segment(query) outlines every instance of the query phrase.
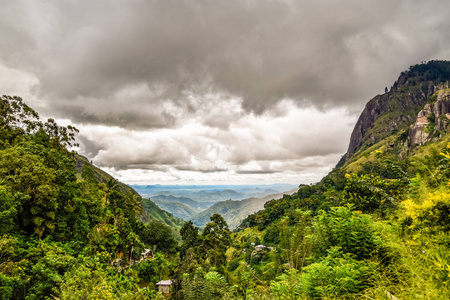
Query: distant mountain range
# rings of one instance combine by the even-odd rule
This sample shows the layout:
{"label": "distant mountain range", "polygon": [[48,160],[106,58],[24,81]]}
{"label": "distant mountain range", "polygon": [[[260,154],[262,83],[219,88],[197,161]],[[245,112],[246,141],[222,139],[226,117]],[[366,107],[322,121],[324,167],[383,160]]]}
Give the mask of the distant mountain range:
{"label": "distant mountain range", "polygon": [[263,197],[268,194],[277,193],[293,189],[297,185],[287,184],[253,185],[170,185],[157,185],[131,185],[131,187],[139,193],[143,197],[147,198],[161,195],[181,197],[186,197],[199,202],[217,202],[225,200],[240,200],[252,197]]}
{"label": "distant mountain range", "polygon": [[216,213],[220,213],[228,223],[233,230],[247,215],[255,212],[263,208],[265,202],[281,197],[285,193],[291,193],[295,192],[296,185],[284,184],[273,184],[271,185],[211,185],[205,186],[191,185],[133,185],[132,187],[145,198],[151,199],[158,207],[183,220],[193,220],[195,225],[202,227],[209,221],[209,217]]}
{"label": "distant mountain range", "polygon": [[264,208],[264,204],[271,200],[283,198],[283,194],[293,194],[298,190],[296,189],[282,193],[271,194],[261,198],[251,198],[237,201],[229,200],[218,202],[207,209],[199,213],[191,218],[192,222],[199,227],[204,227],[210,220],[210,218],[213,214],[218,213],[226,220],[231,230],[235,229],[247,216],[256,212]]}

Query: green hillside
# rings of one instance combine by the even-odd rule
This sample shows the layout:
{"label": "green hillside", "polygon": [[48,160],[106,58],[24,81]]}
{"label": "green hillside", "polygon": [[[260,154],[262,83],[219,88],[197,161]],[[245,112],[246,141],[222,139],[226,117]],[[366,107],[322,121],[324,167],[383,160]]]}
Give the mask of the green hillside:
{"label": "green hillside", "polygon": [[[153,218],[158,221],[142,222],[143,204],[140,197],[133,190],[92,165],[85,159],[68,150],[73,144],[77,129],[71,126],[59,126],[52,118],[43,123],[35,111],[24,103],[20,97],[1,96],[0,101],[0,299],[86,299],[87,295],[89,299],[116,299],[128,294],[129,299],[147,299],[152,296],[150,290],[140,287],[138,271],[129,267],[141,258],[141,253],[146,249],[151,249],[156,261],[167,262],[163,255],[174,255],[178,245],[171,228],[163,223],[166,219],[173,220],[172,225],[181,226],[174,218],[159,209]],[[154,284],[159,277],[152,278],[144,277],[148,284]],[[150,213],[144,213],[146,219]],[[160,276],[167,274],[161,271]]]}
{"label": "green hillside", "polygon": [[[216,203],[207,209],[197,214],[190,219],[197,226],[203,228],[209,221],[211,216],[212,216],[216,213],[220,214],[228,224],[230,229],[234,230],[247,216],[264,208],[264,204],[271,200],[281,198],[285,193],[276,193],[260,198],[251,198],[237,201],[231,200],[223,201]],[[287,194],[291,194],[297,190],[294,190],[286,193]]]}
{"label": "green hillside", "polygon": [[[185,203],[181,203],[177,201],[171,202],[156,200],[154,200],[155,204],[156,204],[163,209],[170,212],[175,215],[175,216],[184,220],[188,220],[189,219],[203,209],[196,209],[191,206],[190,205]],[[153,196],[152,199],[154,199]]]}
{"label": "green hillside", "polygon": [[[88,167],[93,170],[94,175],[99,182],[105,183],[109,180],[114,179],[113,177],[99,168],[98,168],[92,164],[91,164],[87,158],[83,156],[78,154],[74,154],[75,160],[76,158],[76,163],[77,177],[80,178],[83,171],[83,167]],[[127,185],[121,182],[117,181],[118,184],[122,192],[126,194],[131,194],[138,195],[138,194],[134,189]]]}
{"label": "green hillside", "polygon": [[184,223],[184,221],[176,217],[170,213],[158,207],[154,202],[149,199],[144,198],[142,201],[144,212],[142,218],[143,221],[146,222],[154,220],[157,220],[164,223],[177,230],[181,228]]}
{"label": "green hillside", "polygon": [[[180,237],[178,232],[184,222],[170,213],[161,209],[153,202],[147,199],[142,199],[143,212],[140,216],[140,220],[146,223],[153,221],[158,221],[163,223],[171,227],[174,235],[179,239]],[[116,180],[110,175],[99,168],[96,167],[88,161],[88,159],[78,154],[75,154],[77,175],[77,178],[82,179],[83,168],[88,168],[92,170],[95,177],[99,182],[105,183],[109,180],[113,180],[117,182],[117,184],[120,189],[124,194],[133,195],[137,197],[141,198],[135,190],[129,186]]]}

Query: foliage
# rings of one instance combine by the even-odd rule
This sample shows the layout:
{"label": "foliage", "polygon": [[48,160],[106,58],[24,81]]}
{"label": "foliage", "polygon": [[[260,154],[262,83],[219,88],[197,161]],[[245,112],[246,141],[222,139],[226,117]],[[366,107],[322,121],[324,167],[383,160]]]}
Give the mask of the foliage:
{"label": "foliage", "polygon": [[[74,140],[77,129],[71,126],[59,126],[52,118],[42,123],[37,113],[25,104],[20,97],[2,96],[0,100],[0,289],[1,299],[75,299],[148,298],[151,292],[140,290],[137,285],[139,279],[136,272],[128,271],[128,265],[134,257],[139,257],[144,246],[139,235],[146,233],[145,226],[139,219],[142,209],[140,197],[123,193],[118,182],[112,179],[100,183],[89,163],[84,163],[81,172],[81,176],[77,176],[76,160],[68,147],[75,146]],[[152,242],[159,247],[174,251],[176,243],[170,234],[160,228],[164,238]]]}
{"label": "foliage", "polygon": [[198,268],[192,278],[187,274],[184,275],[183,280],[183,299],[187,300],[218,299],[234,299],[233,293],[234,295],[233,289],[228,286],[224,277],[218,273],[213,271],[205,274],[202,268]]}
{"label": "foliage", "polygon": [[296,269],[290,269],[285,273],[279,276],[276,281],[272,282],[270,286],[271,292],[277,299],[291,299],[293,300],[300,299],[302,295],[304,295],[301,284],[300,279],[300,275]]}
{"label": "foliage", "polygon": [[255,250],[251,252],[250,261],[251,264],[256,264],[260,262],[266,254],[266,251],[263,249],[255,249]]}
{"label": "foliage", "polygon": [[154,284],[168,277],[170,273],[171,269],[171,263],[161,252],[156,252],[151,259],[146,259],[143,261],[135,264],[131,267],[138,272],[139,278],[140,280],[153,283]]}
{"label": "foliage", "polygon": [[373,212],[377,210],[383,210],[396,208],[398,204],[398,199],[402,197],[404,189],[404,183],[398,180],[384,180],[375,175],[364,175],[360,176],[356,174],[346,174],[347,182],[344,191],[344,197],[347,203],[354,205],[355,209],[365,212]]}
{"label": "foliage", "polygon": [[316,255],[324,255],[331,247],[339,247],[343,253],[349,253],[354,255],[358,259],[369,259],[382,241],[377,236],[372,224],[372,221],[369,215],[362,214],[351,210],[351,207],[336,207],[327,212],[323,211],[318,215],[314,221],[313,228],[313,248],[312,252]]}
{"label": "foliage", "polygon": [[288,269],[300,269],[305,265],[305,260],[311,253],[311,243],[309,237],[311,233],[312,220],[310,211],[304,212],[300,210],[296,210],[297,222],[293,226],[289,226],[289,220],[285,217],[280,223],[280,245],[284,259],[288,265]]}
{"label": "foliage", "polygon": [[444,190],[436,191],[429,194],[426,200],[419,204],[414,203],[411,199],[406,200],[402,203],[405,208],[406,215],[411,218],[413,228],[425,228],[437,232],[441,231],[446,232],[450,232],[450,195],[448,191]]}
{"label": "foliage", "polygon": [[61,288],[61,300],[66,299],[90,299],[94,300],[101,299],[149,299],[148,294],[145,290],[141,291],[137,285],[136,279],[136,275],[131,272],[127,271],[120,274],[113,269],[97,264],[99,263],[88,264],[89,265],[82,264],[66,274],[66,279]]}
{"label": "foliage", "polygon": [[333,247],[327,250],[327,256],[319,262],[310,265],[305,268],[300,280],[302,289],[310,298],[328,298],[333,299],[339,296],[353,294],[367,288],[370,283],[375,267],[374,263],[367,263],[363,261],[355,260],[350,254],[342,253],[340,247]]}
{"label": "foliage", "polygon": [[152,221],[147,224],[139,231],[139,235],[142,242],[152,248],[154,246],[156,247],[156,251],[172,254],[176,252],[178,243],[175,239],[169,226],[157,221]]}
{"label": "foliage", "polygon": [[183,226],[180,231],[181,237],[183,241],[183,243],[181,247],[181,254],[180,252],[182,259],[185,255],[187,250],[190,248],[194,249],[198,247],[201,243],[201,239],[198,233],[199,229],[193,225],[192,221],[187,221]]}
{"label": "foliage", "polygon": [[225,221],[219,214],[215,214],[210,218],[211,222],[208,223],[202,232],[202,243],[201,247],[209,260],[212,266],[217,267],[225,265],[226,260],[225,253],[228,248],[231,244],[231,238],[227,223]]}

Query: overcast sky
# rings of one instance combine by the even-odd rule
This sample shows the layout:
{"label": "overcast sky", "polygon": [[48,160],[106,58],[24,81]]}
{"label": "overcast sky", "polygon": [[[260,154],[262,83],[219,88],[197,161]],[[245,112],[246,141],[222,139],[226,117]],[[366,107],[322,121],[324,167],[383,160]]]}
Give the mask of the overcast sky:
{"label": "overcast sky", "polygon": [[102,0],[80,1],[42,0],[0,0],[0,93],[20,96],[44,117],[53,117],[65,124],[70,123],[78,127],[81,146],[78,151],[122,181],[129,183],[204,183],[263,183],[286,182],[295,184],[316,182],[328,173],[346,151],[351,131],[366,102],[392,85],[400,73],[411,65],[433,59],[450,59],[450,0],[396,0],[339,1],[333,0]]}

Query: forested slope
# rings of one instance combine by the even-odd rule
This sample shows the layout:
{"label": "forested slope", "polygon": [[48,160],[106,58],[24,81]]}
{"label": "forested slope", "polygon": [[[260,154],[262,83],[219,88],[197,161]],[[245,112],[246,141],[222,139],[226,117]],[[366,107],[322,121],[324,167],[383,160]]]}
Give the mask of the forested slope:
{"label": "forested slope", "polygon": [[[166,262],[162,253],[176,253],[177,244],[169,227],[158,221],[143,223],[141,217],[143,206],[140,197],[105,173],[85,162],[77,172],[76,155],[66,149],[73,144],[76,128],[58,126],[54,120],[40,121],[38,114],[18,97],[2,96],[0,102],[0,299],[148,299],[153,291],[138,287],[139,280],[146,280],[150,285],[155,282],[149,275],[145,276],[137,269],[129,268],[130,262],[140,259],[145,248],[150,248],[153,254],[160,252],[155,258],[160,264]],[[162,276],[167,271],[161,270],[158,274]]]}

